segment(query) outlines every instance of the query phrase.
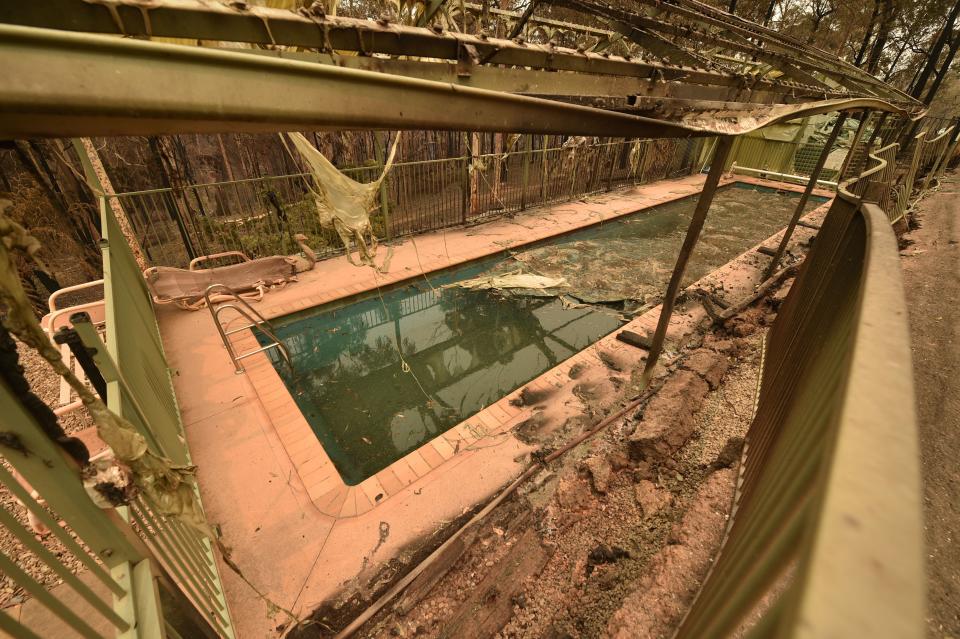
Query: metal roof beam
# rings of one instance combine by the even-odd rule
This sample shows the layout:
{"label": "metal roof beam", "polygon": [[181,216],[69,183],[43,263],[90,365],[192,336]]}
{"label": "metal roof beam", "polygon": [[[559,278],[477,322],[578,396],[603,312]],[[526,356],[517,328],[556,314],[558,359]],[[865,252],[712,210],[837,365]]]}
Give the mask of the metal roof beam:
{"label": "metal roof beam", "polygon": [[7,89],[0,93],[0,137],[111,135],[150,135],[180,132],[264,131],[322,129],[434,129],[500,131],[624,137],[674,137],[741,133],[782,119],[843,109],[866,108],[903,112],[895,106],[875,99],[834,100],[788,106],[763,107],[762,115],[741,112],[712,122],[707,117],[695,126],[525,96],[365,70],[231,51],[5,25],[0,25],[0,56],[5,62]]}

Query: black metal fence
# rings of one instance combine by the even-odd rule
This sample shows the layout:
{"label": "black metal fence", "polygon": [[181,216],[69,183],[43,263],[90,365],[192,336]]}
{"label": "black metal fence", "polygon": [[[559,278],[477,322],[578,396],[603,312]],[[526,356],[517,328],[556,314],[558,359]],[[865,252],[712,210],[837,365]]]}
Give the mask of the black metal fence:
{"label": "black metal fence", "polygon": [[[699,171],[713,140],[703,138],[599,141],[573,138],[561,146],[548,146],[545,136],[521,136],[508,152],[400,163],[395,164],[381,188],[380,209],[371,212],[371,224],[377,237],[388,239],[480,221],[537,206],[575,199],[619,187],[690,175]],[[313,198],[308,189],[310,174],[302,173],[125,193],[114,196],[121,204],[151,265],[185,267],[193,257],[236,249],[252,257],[297,252],[292,236],[302,232],[321,258],[343,253],[343,248],[334,230],[320,227]],[[375,180],[382,167],[374,161],[365,167],[347,169],[343,172],[361,183]]]}

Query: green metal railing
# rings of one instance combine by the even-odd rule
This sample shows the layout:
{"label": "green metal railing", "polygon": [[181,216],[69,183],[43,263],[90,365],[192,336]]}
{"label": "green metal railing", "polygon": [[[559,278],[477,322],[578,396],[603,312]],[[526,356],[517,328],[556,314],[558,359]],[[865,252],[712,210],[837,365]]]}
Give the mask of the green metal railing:
{"label": "green metal railing", "polygon": [[893,183],[896,171],[896,156],[900,146],[895,143],[868,153],[868,164],[873,164],[857,177],[845,181],[839,186],[840,190],[845,191],[856,197],[862,197],[869,185],[874,181],[888,186]]}
{"label": "green metal railing", "polygon": [[[813,172],[823,147],[825,136],[821,131],[821,139],[816,138],[816,127],[808,121],[797,128],[797,132],[792,140],[767,139],[763,135],[763,130],[738,137],[733,148],[726,168],[732,171],[787,181],[806,183],[808,178]],[[857,175],[866,163],[866,146],[860,143],[850,147],[856,141],[855,137],[835,145],[834,151],[846,150],[843,163],[846,167],[846,175]],[[887,141],[894,136],[897,127],[896,118],[879,118],[869,117],[864,125],[861,140]],[[823,169],[817,182],[823,187],[834,188],[841,179],[839,167]]]}
{"label": "green metal railing", "polygon": [[[100,348],[93,357],[107,382],[108,407],[134,424],[146,438],[152,450],[178,464],[190,464],[191,460],[172,383],[149,293],[137,263],[105,198],[101,198],[104,239],[103,247],[105,304],[107,311],[106,334],[106,354]],[[223,636],[233,635],[211,542],[177,520],[165,517],[141,494],[132,505],[130,514],[141,536],[153,552],[154,556],[173,577],[207,622]],[[96,347],[100,343],[91,325],[74,324],[87,347]]]}
{"label": "green metal railing", "polygon": [[[702,139],[630,140],[596,142],[573,147],[546,147],[547,137],[526,135],[517,140],[516,148],[501,154],[486,154],[395,164],[384,183],[380,207],[371,213],[371,224],[378,237],[389,239],[479,221],[528,208],[577,198],[623,186],[692,174],[702,169],[702,150],[712,142]],[[125,193],[112,196],[122,206],[150,265],[186,266],[193,257],[237,249],[253,257],[292,253],[298,249],[291,236],[302,232],[319,256],[340,255],[344,250],[334,230],[321,228],[308,187],[309,174],[294,174]],[[360,182],[373,181],[380,173],[379,165],[345,169],[343,173]]]}
{"label": "green metal railing", "polygon": [[[877,205],[862,202],[854,192],[864,190],[854,181],[842,184],[814,245],[780,311],[768,338],[757,412],[747,434],[735,502],[725,541],[697,598],[677,632],[677,638],[720,637],[746,632],[749,637],[921,637],[924,633],[924,583],[918,447],[906,309],[896,239],[887,216]],[[860,179],[867,185],[892,169],[883,159]]]}
{"label": "green metal railing", "polygon": [[[955,129],[946,119],[934,119],[919,126],[921,130],[905,148],[896,143],[886,145],[871,151],[865,148],[868,140],[892,137],[902,125],[892,119],[883,125],[874,137],[872,127],[880,124],[869,122],[858,146],[847,151],[850,161],[845,175],[853,174],[858,176],[849,181],[860,196],[867,183],[863,178],[881,182],[886,185],[887,191],[880,199],[881,207],[893,223],[903,219],[912,201],[928,189],[933,179],[941,174],[960,148]],[[812,171],[816,158],[822,150],[822,144],[793,141],[768,140],[761,137],[743,137],[734,145],[730,167],[733,172],[789,181],[806,182]],[[823,174],[818,181],[820,187],[837,188],[837,172]]]}
{"label": "green metal railing", "polygon": [[904,219],[912,199],[919,198],[957,152],[958,143],[952,126],[928,140],[928,130],[916,135],[898,164],[900,144],[889,144],[866,154],[865,171],[841,184],[814,246],[783,305],[767,341],[757,410],[746,438],[734,506],[723,545],[697,597],[677,631],[676,638],[737,635],[755,637],[921,637],[924,633],[924,585],[918,448],[906,310],[896,240],[890,226]]}
{"label": "green metal railing", "polygon": [[948,152],[953,141],[953,135],[954,127],[950,126],[934,137],[925,141],[922,145],[917,145],[922,147],[919,151],[920,158],[919,163],[919,170],[926,174],[921,189],[923,191],[927,190],[931,181],[938,173],[941,166],[941,162]]}
{"label": "green metal railing", "polygon": [[[812,174],[823,143],[769,140],[755,137],[745,137],[736,142],[731,152],[730,170],[752,171],[770,176],[774,179],[783,178],[791,181],[806,182],[806,178]],[[837,171],[823,170],[819,183],[825,186],[836,186]]]}
{"label": "green metal railing", "polygon": [[[31,605],[43,605],[47,615],[21,615],[19,619],[0,610],[0,629],[16,638],[32,639],[58,626],[84,637],[233,637],[234,633],[210,540],[175,518],[168,517],[142,493],[124,508],[102,509],[93,502],[84,489],[78,465],[59,448],[7,386],[0,383],[0,409],[7,432],[15,435],[27,453],[4,450],[4,460],[18,473],[19,479],[0,464],[0,483],[48,528],[72,557],[55,555],[20,523],[16,515],[0,506],[0,524],[38,561],[55,573],[74,594],[48,589],[23,569],[25,555],[15,559],[0,553],[0,569],[32,597]],[[105,198],[101,197],[106,321],[106,344],[102,343],[89,319],[73,316],[73,325],[107,382],[107,402],[110,409],[128,420],[145,438],[150,450],[179,464],[191,463],[150,297],[132,253]],[[72,564],[83,566],[79,574],[67,566]],[[92,168],[85,162],[89,180]]]}

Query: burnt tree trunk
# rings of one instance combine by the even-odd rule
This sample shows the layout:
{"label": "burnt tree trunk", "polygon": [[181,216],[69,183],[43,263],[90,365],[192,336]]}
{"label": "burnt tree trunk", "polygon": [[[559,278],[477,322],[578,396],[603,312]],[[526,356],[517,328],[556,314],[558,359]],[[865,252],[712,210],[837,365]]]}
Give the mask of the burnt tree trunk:
{"label": "burnt tree trunk", "polygon": [[882,8],[880,12],[879,21],[876,36],[866,62],[866,69],[868,73],[875,74],[878,70],[882,54],[888,40],[896,15],[894,4],[892,0],[881,0]]}
{"label": "burnt tree trunk", "polygon": [[880,11],[880,7],[884,0],[875,0],[871,17],[859,49],[854,59],[855,66],[860,67],[863,63],[867,51],[875,29]]}
{"label": "burnt tree trunk", "polygon": [[935,76],[934,80],[923,100],[926,105],[930,105],[935,97],[943,81],[947,75],[954,59],[958,48],[960,45],[960,34],[954,32],[953,36],[949,41],[947,54]]}
{"label": "burnt tree trunk", "polygon": [[764,27],[768,26],[771,20],[778,1],[779,0],[770,0],[770,1],[765,12],[764,17],[762,23]]}
{"label": "burnt tree trunk", "polygon": [[960,0],[958,0],[951,10],[943,27],[937,35],[935,39],[928,58],[920,73],[915,79],[910,90],[910,95],[916,99],[920,99],[930,78],[934,73],[939,63],[939,60],[944,49],[951,37],[957,17],[960,12]]}
{"label": "burnt tree trunk", "polygon": [[27,172],[40,187],[46,198],[69,227],[71,235],[79,247],[87,276],[99,273],[100,265],[99,251],[95,248],[99,238],[95,228],[91,228],[89,220],[85,220],[76,214],[80,207],[72,206],[57,177],[46,158],[43,146],[37,141],[18,141],[14,143],[17,154]]}

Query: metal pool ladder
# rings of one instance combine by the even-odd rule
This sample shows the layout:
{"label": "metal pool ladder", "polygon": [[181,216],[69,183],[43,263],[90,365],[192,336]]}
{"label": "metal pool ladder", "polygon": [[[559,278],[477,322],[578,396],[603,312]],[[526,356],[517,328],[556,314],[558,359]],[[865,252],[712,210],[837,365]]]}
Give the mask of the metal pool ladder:
{"label": "metal pool ladder", "polygon": [[[276,348],[292,371],[292,365],[287,348],[275,334],[269,321],[265,318],[231,288],[224,284],[211,284],[204,292],[204,299],[219,333],[234,365],[236,374],[241,374],[246,372],[239,360],[270,349]],[[253,328],[257,328],[273,341],[268,344],[254,350],[241,354],[237,353],[229,337],[230,335]],[[232,309],[250,323],[227,331],[220,320],[220,313],[227,309]],[[216,292],[227,295],[232,300],[215,308],[211,298],[211,294]]]}

